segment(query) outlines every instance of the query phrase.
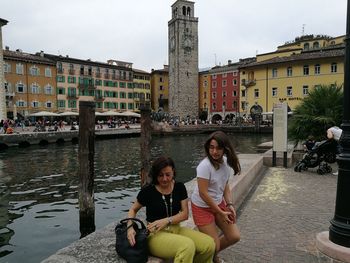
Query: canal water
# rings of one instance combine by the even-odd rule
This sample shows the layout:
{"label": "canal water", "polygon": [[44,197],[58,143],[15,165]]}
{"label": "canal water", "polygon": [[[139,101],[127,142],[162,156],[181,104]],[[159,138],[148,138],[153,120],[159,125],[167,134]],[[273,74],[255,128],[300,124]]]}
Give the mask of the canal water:
{"label": "canal water", "polygon": [[[80,238],[79,224],[79,214],[77,198],[78,173],[78,145],[65,144],[65,146],[49,145],[45,147],[33,146],[24,149],[18,148],[12,148],[0,153],[0,262],[39,262],[60,249]],[[140,138],[122,138],[95,142],[95,224],[98,229],[125,216],[127,211],[140,188]],[[195,167],[204,155],[203,144],[208,135],[153,137],[151,154],[153,158],[163,154],[173,157],[177,166],[177,179],[186,182],[195,177]],[[229,134],[236,148],[238,153],[256,153],[256,145],[272,140],[272,135],[234,134]]]}

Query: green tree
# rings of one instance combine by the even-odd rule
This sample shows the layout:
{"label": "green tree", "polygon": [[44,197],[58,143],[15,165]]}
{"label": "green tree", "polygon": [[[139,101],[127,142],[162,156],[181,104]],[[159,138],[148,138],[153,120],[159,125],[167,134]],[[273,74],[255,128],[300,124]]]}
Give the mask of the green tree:
{"label": "green tree", "polygon": [[325,139],[327,128],[333,126],[340,126],[342,121],[343,109],[343,91],[342,86],[338,86],[336,83],[328,86],[326,85],[319,86],[312,90],[306,98],[294,109],[293,114],[288,127],[288,131],[289,139],[296,141],[301,141],[306,139],[309,135],[313,135],[317,141]]}

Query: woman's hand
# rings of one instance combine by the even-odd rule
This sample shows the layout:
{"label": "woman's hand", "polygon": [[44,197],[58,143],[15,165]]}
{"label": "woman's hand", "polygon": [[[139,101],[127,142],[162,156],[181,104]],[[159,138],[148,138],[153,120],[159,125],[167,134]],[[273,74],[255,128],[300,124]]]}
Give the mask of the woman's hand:
{"label": "woman's hand", "polygon": [[131,246],[134,246],[136,243],[135,237],[136,233],[133,227],[129,227],[131,228],[128,228],[127,233],[127,237],[129,242]]}
{"label": "woman's hand", "polygon": [[229,218],[231,222],[229,223],[234,224],[236,221],[236,212],[233,205],[232,204],[228,204],[230,205],[227,205],[227,208],[230,213],[232,213],[227,217]]}
{"label": "woman's hand", "polygon": [[166,218],[162,218],[164,219],[160,219],[153,222],[149,224],[148,224],[147,228],[150,232],[155,233],[159,231],[167,226],[168,226],[168,219]]}

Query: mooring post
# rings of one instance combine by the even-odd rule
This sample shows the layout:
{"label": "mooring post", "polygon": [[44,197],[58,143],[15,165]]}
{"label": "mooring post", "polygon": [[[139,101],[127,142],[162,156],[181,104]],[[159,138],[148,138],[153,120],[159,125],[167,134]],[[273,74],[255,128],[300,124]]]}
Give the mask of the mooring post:
{"label": "mooring post", "polygon": [[94,160],[95,128],[95,102],[91,101],[79,101],[79,158],[78,156],[79,163],[79,185],[78,192],[80,216],[80,226],[81,238],[95,231],[95,225],[94,186]]}
{"label": "mooring post", "polygon": [[148,172],[150,168],[151,156],[151,139],[152,128],[153,130],[152,122],[150,114],[151,112],[149,103],[145,103],[140,105],[141,117],[140,124],[141,122],[141,135],[140,139],[141,157],[141,187],[145,186],[151,182],[151,178],[148,176]]}

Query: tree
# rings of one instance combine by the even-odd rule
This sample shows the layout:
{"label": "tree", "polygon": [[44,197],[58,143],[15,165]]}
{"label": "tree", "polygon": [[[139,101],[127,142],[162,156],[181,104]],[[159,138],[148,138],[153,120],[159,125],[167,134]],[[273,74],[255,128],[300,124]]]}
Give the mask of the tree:
{"label": "tree", "polygon": [[342,121],[343,109],[343,86],[338,86],[336,83],[328,86],[326,85],[319,86],[312,90],[309,94],[293,111],[293,116],[290,120],[288,131],[289,139],[296,141],[301,141],[306,139],[309,135],[313,135],[317,141],[325,139],[326,129],[332,126],[340,126]]}

